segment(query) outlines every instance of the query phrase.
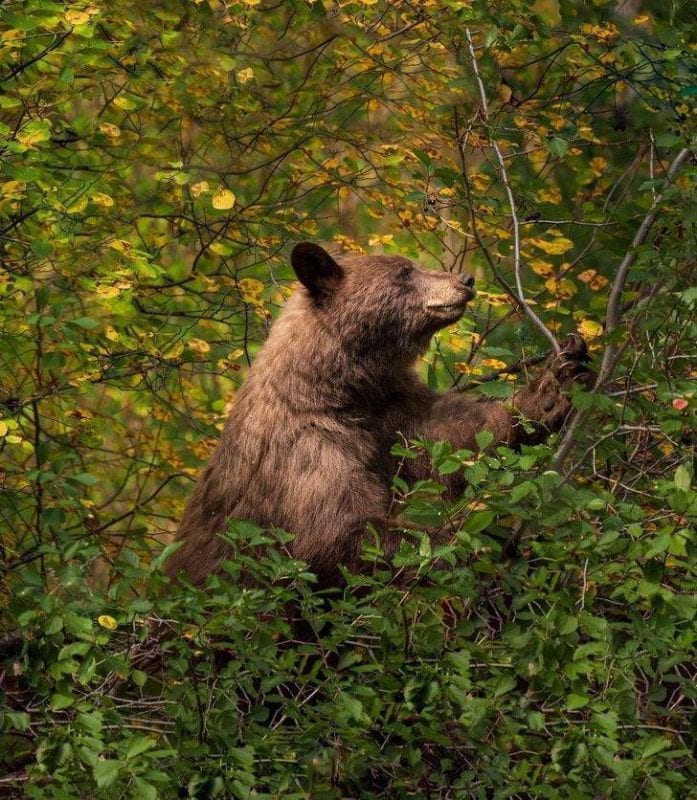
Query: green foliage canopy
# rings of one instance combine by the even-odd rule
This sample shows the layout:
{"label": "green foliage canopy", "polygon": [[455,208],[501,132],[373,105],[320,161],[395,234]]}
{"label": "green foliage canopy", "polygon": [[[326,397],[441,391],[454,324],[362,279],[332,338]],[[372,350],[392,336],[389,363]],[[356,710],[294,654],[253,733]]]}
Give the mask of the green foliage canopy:
{"label": "green foliage canopy", "polygon": [[[31,797],[685,797],[694,781],[688,747],[694,742],[694,475],[695,207],[694,195],[695,43],[688,3],[535,2],[259,2],[69,3],[28,0],[3,4],[0,19],[0,239],[0,456],[4,666],[0,792]],[[400,252],[438,269],[474,271],[481,288],[471,316],[439,336],[422,364],[429,385],[504,398],[548,346],[515,297],[513,218],[494,144],[501,150],[514,200],[526,300],[555,334],[577,329],[589,339],[599,362],[610,345],[617,355],[597,392],[577,394],[574,433],[553,459],[554,446],[477,456],[427,444],[440,472],[464,470],[469,489],[453,508],[444,506],[436,484],[394,487],[407,519],[425,529],[446,513],[459,524],[452,546],[434,554],[425,537],[390,569],[418,575],[405,591],[385,565],[327,602],[311,593],[309,576],[272,552],[254,568],[265,591],[243,590],[236,579],[243,559],[205,592],[163,592],[158,554],[175,527],[182,504],[224,421],[225,412],[274,315],[292,288],[286,253],[294,241],[315,238],[340,250]],[[308,620],[317,641],[292,646],[286,611],[292,602]],[[229,535],[253,540],[270,534],[234,524]],[[635,248],[631,242],[654,206],[656,220]],[[155,624],[170,632],[161,652],[152,639]],[[484,114],[474,66],[478,67],[488,100]],[[608,311],[613,291],[619,292],[617,325]],[[685,147],[688,153],[669,180],[668,167]],[[618,283],[618,267],[631,253],[626,279]]]}

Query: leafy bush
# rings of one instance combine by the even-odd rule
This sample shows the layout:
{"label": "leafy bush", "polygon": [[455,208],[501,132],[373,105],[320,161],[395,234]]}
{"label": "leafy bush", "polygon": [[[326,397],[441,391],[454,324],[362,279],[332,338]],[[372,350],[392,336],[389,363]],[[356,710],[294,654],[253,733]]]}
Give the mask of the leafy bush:
{"label": "leafy bush", "polygon": [[[463,2],[259,2],[106,0],[92,4],[29,0],[0,8],[0,246],[0,619],[0,796],[40,798],[304,797],[583,798],[688,798],[695,783],[694,539],[695,319],[694,16],[689,3]],[[395,445],[401,459],[426,446],[440,474],[462,470],[469,488],[448,506],[435,480],[410,488],[396,475],[394,491],[409,533],[393,564],[369,540],[365,573],[332,594],[314,591],[312,576],[267,545],[287,536],[237,521],[227,531],[240,554],[204,590],[168,585],[160,569],[184,502],[223,425],[228,407],[274,316],[291,291],[286,257],[292,241],[326,242],[343,252],[398,252],[435,268],[475,272],[479,294],[468,316],[438,336],[420,366],[430,386],[505,400],[546,355],[547,341],[522,313],[527,304],[557,336],[576,329],[588,339],[600,378],[594,390],[574,395],[575,412],[560,440],[516,453],[502,447],[478,456],[436,442]],[[434,550],[426,531],[446,525],[452,544]]]}
{"label": "leafy bush", "polygon": [[[11,610],[23,642],[12,662],[3,721],[5,760],[28,764],[25,791],[28,797],[384,797],[433,796],[510,797],[685,797],[689,791],[694,655],[694,599],[687,559],[687,530],[666,524],[655,530],[641,505],[616,501],[612,493],[566,483],[549,467],[549,448],[535,447],[516,454],[505,447],[477,458],[465,453],[436,453],[436,463],[463,462],[472,482],[456,508],[438,501],[437,484],[419,484],[408,500],[406,517],[459,519],[453,544],[432,550],[428,538],[403,546],[391,567],[382,561],[377,547],[366,547],[366,576],[348,576],[347,588],[322,596],[312,590],[312,576],[271,547],[264,559],[237,558],[204,589],[164,587],[160,557],[148,562],[124,547],[102,591],[93,589],[93,574],[102,551],[87,538],[42,549],[43,573],[31,563],[13,575]],[[695,520],[696,500],[679,475],[657,487],[663,502]],[[273,540],[250,523],[231,523],[229,537],[242,551]],[[524,522],[517,556],[503,554],[517,520]]]}

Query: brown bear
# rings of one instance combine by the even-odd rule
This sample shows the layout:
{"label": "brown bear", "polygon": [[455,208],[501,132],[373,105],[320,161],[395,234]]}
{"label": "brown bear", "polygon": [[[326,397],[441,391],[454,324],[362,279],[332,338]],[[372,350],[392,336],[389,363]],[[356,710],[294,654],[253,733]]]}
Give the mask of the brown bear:
{"label": "brown bear", "polygon": [[[292,265],[301,285],[285,306],[239,392],[218,445],[185,510],[177,536],[184,542],[168,559],[166,569],[172,578],[181,573],[198,585],[233,554],[220,534],[229,518],[249,519],[266,528],[280,528],[295,535],[290,547],[293,557],[306,561],[322,586],[337,582],[340,564],[357,569],[368,522],[389,539],[390,486],[397,466],[389,452],[399,436],[449,441],[455,448],[477,449],[475,437],[479,431],[490,430],[496,443],[512,445],[539,440],[560,427],[571,406],[566,393],[573,379],[585,372],[586,347],[580,337],[565,342],[563,356],[549,357],[537,379],[505,403],[469,398],[455,391],[435,395],[415,374],[415,359],[425,351],[434,332],[459,320],[473,294],[473,277],[427,270],[400,256],[355,256],[334,258],[317,244],[299,243],[292,252]],[[409,481],[430,476],[431,466],[426,458],[407,462],[402,477]],[[458,474],[443,477],[452,493],[461,489]]]}

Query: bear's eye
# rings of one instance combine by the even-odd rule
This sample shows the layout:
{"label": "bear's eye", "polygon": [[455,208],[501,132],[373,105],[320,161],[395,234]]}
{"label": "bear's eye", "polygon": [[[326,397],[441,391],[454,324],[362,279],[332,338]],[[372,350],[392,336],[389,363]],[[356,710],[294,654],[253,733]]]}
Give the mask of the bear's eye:
{"label": "bear's eye", "polygon": [[404,281],[408,279],[411,275],[414,269],[410,266],[404,266],[399,272],[397,276],[399,280]]}

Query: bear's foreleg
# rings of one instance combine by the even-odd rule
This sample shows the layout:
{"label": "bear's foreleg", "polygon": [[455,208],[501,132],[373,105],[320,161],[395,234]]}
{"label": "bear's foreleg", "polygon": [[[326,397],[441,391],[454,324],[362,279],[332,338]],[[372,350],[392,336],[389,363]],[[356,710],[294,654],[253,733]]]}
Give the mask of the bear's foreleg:
{"label": "bear's foreleg", "polygon": [[[572,407],[569,396],[570,389],[574,381],[587,385],[592,375],[587,366],[588,357],[586,345],[581,337],[573,335],[564,340],[561,353],[549,355],[541,371],[528,386],[520,390],[507,401],[490,401],[473,399],[460,392],[448,392],[437,397],[432,404],[429,416],[413,434],[434,441],[447,441],[456,449],[478,450],[477,435],[484,430],[493,434],[492,446],[501,445],[515,446],[539,443],[561,428]],[[431,461],[425,456],[404,464],[405,477],[410,481],[432,477]],[[462,489],[462,477],[457,473],[451,476],[436,476],[439,481],[444,482],[453,493]]]}

